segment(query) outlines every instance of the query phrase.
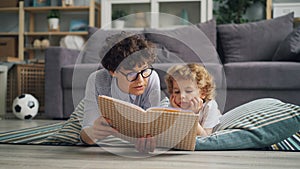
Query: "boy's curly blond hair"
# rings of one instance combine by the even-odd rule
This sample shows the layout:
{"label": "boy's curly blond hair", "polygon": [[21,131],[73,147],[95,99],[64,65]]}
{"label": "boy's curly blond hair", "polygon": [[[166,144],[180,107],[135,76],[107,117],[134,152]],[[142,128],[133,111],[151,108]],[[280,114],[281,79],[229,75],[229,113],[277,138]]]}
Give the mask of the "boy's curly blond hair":
{"label": "boy's curly blond hair", "polygon": [[189,63],[191,64],[173,66],[167,71],[167,75],[165,77],[165,81],[167,85],[169,94],[172,94],[173,90],[173,81],[177,79],[178,80],[182,79],[196,81],[197,85],[201,92],[207,93],[205,98],[204,101],[208,101],[214,99],[215,95],[215,84],[212,76],[202,65],[194,63]]}

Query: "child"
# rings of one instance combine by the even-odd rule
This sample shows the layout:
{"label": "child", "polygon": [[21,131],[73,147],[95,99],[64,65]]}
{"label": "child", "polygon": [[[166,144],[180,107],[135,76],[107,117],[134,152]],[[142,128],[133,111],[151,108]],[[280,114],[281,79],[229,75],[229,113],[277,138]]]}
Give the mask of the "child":
{"label": "child", "polygon": [[198,125],[197,135],[202,136],[206,136],[211,134],[215,126],[219,123],[219,119],[221,115],[216,102],[214,99],[215,91],[215,85],[212,77],[206,69],[202,66],[198,64],[194,64],[181,65],[177,65],[170,68],[167,73],[165,79],[168,89],[170,96],[170,106],[178,108],[192,110],[194,113],[199,114],[200,118]]}

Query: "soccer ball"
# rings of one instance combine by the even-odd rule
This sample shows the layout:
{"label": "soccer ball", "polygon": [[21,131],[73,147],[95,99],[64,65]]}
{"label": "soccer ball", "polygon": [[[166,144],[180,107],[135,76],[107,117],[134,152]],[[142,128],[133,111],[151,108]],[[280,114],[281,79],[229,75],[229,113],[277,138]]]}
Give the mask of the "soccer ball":
{"label": "soccer ball", "polygon": [[39,103],[37,99],[33,96],[29,94],[22,94],[14,99],[12,106],[13,114],[20,119],[30,119],[34,118],[37,114],[38,113]]}

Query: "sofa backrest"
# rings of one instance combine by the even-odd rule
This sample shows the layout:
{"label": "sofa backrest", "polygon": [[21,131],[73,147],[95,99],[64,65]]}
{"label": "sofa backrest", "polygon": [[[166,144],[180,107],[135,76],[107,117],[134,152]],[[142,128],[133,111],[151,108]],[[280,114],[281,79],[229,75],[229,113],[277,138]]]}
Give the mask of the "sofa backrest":
{"label": "sofa backrest", "polygon": [[217,27],[218,47],[218,51],[224,63],[237,62],[271,61],[276,51],[280,44],[293,30],[293,24],[294,16],[293,12],[283,16],[268,20],[264,20],[255,22],[251,22],[242,24],[230,24],[218,25]]}
{"label": "sofa backrest", "polygon": [[89,36],[88,34],[89,39],[86,45],[84,50],[85,54],[84,54],[82,59],[82,63],[92,63],[99,62],[101,55],[104,55],[105,51],[101,51],[102,46],[105,44],[105,39],[111,35],[125,31],[142,34],[149,40],[156,43],[157,49],[158,58],[158,62],[169,63],[196,62],[220,63],[215,47],[216,45],[216,24],[215,20],[210,20],[210,21],[193,25],[185,26],[174,29],[163,30],[159,29],[155,29],[135,30],[136,31],[128,30],[108,30],[100,29],[93,27],[88,28]]}
{"label": "sofa backrest", "polygon": [[174,29],[157,29],[147,28],[143,30],[106,30],[93,27],[88,27],[88,38],[82,59],[82,63],[95,63],[100,61],[100,56],[104,54],[101,48],[105,43],[105,39],[111,35],[125,31],[143,34],[150,40],[157,44],[158,54],[158,61],[166,63],[187,62],[227,63],[232,62],[259,61],[271,61],[276,51],[280,44],[293,30],[293,22],[294,14],[291,13],[284,16],[272,19],[246,23],[242,24],[229,24],[217,25],[214,19],[206,22],[193,25],[184,26]]}

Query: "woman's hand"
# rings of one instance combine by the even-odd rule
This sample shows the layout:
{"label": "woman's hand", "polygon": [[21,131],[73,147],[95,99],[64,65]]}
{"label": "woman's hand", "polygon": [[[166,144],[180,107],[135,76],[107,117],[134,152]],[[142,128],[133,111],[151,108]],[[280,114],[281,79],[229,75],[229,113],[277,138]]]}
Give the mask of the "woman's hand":
{"label": "woman's hand", "polygon": [[154,151],[156,147],[156,143],[155,138],[148,134],[146,137],[144,137],[138,138],[136,143],[135,144],[135,148],[141,153],[145,153],[154,152]]}
{"label": "woman's hand", "polygon": [[106,118],[102,116],[99,116],[94,122],[92,129],[93,129],[93,133],[92,134],[94,139],[100,140],[110,135],[114,135],[118,133],[119,132],[115,129],[111,127],[111,120]]}
{"label": "woman's hand", "polygon": [[110,135],[115,135],[119,132],[117,130],[111,127],[111,121],[101,116],[94,121],[94,123],[92,127],[90,127],[86,128],[81,131],[80,136],[83,142],[87,143],[88,144],[95,144],[97,140],[103,139],[104,138]]}

